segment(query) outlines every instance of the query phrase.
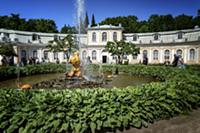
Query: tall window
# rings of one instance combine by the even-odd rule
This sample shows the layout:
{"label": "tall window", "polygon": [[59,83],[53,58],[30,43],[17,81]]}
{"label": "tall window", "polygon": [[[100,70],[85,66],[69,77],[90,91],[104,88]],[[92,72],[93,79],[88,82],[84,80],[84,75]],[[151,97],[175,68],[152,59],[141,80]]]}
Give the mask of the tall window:
{"label": "tall window", "polygon": [[87,54],[85,50],[84,52],[83,50],[82,55],[83,60],[87,60],[86,59]]}
{"label": "tall window", "polygon": [[127,60],[128,58],[128,56],[127,55],[123,55],[123,59]]}
{"label": "tall window", "polygon": [[148,53],[147,50],[144,50],[143,53],[143,57],[147,56]]}
{"label": "tall window", "polygon": [[67,54],[65,53],[63,53],[63,59],[67,59]]}
{"label": "tall window", "polygon": [[137,41],[137,35],[134,35],[133,37],[133,41]]}
{"label": "tall window", "polygon": [[96,50],[92,51],[92,60],[96,60],[97,56],[97,52],[95,51]]}
{"label": "tall window", "polygon": [[137,55],[134,55],[132,56],[135,61],[137,59]]}
{"label": "tall window", "polygon": [[59,40],[59,39],[58,35],[54,35],[54,40]]}
{"label": "tall window", "polygon": [[93,32],[92,35],[92,42],[96,42],[96,32]]}
{"label": "tall window", "polygon": [[182,56],[182,50],[180,48],[178,51],[177,49],[177,54],[178,56]]}
{"label": "tall window", "polygon": [[159,36],[157,33],[154,35],[154,40],[158,40]]}
{"label": "tall window", "polygon": [[107,34],[108,33],[104,32],[102,34],[102,41],[105,42],[107,41]]}
{"label": "tall window", "polygon": [[189,59],[191,60],[195,60],[195,50],[194,49],[190,49],[189,54]]}
{"label": "tall window", "polygon": [[37,58],[37,51],[35,49],[33,52],[33,58]]}
{"label": "tall window", "polygon": [[182,39],[183,37],[183,33],[182,32],[178,32],[178,39]]}
{"label": "tall window", "polygon": [[10,34],[8,33],[4,33],[4,37],[9,38],[10,36]]}
{"label": "tall window", "polygon": [[170,51],[169,50],[165,50],[164,54],[164,58],[165,60],[169,60],[170,58]]}
{"label": "tall window", "polygon": [[56,52],[52,53],[54,54],[54,59],[55,61],[58,57],[58,53]]}
{"label": "tall window", "polygon": [[158,60],[158,50],[154,50],[153,53],[153,60]]}
{"label": "tall window", "polygon": [[26,51],[24,50],[21,51],[21,56],[22,58],[26,58]]}
{"label": "tall window", "polygon": [[117,32],[114,32],[113,35],[113,40],[116,41],[117,41]]}
{"label": "tall window", "polygon": [[44,59],[47,60],[48,58],[48,51],[44,51]]}

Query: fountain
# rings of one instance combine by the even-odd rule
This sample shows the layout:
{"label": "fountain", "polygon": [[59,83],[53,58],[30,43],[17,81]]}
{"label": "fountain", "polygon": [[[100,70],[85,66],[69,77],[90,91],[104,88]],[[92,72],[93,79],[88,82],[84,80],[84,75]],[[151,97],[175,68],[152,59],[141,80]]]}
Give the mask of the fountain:
{"label": "fountain", "polygon": [[66,77],[67,79],[71,79],[72,77],[76,77],[81,78],[81,74],[80,61],[79,53],[78,52],[74,52],[74,54],[71,58],[70,56],[69,63],[73,65],[73,66],[70,72],[68,72],[70,73],[66,72]]}
{"label": "fountain", "polygon": [[[77,51],[73,53],[73,56],[71,56],[68,62],[68,63],[72,65],[72,67],[71,71],[65,73],[65,77],[64,78],[56,79],[48,81],[45,81],[34,85],[33,88],[54,88],[58,89],[69,88],[89,88],[98,87],[102,86],[103,83],[102,80],[98,80],[98,83],[96,78],[94,78],[93,73],[90,69],[89,66],[88,61],[83,59],[81,60],[79,56],[79,52],[78,51]],[[78,34],[77,36],[78,46],[78,50],[80,51],[81,48],[86,47],[82,45],[80,41],[81,34],[84,33],[83,22],[85,14],[85,1],[83,0],[76,0],[76,26]]]}

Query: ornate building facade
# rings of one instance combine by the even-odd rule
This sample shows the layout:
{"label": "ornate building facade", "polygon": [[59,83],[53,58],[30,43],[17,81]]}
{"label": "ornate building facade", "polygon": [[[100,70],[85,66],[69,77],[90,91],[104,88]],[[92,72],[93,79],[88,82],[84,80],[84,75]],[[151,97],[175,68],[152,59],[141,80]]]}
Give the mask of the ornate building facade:
{"label": "ornate building facade", "polygon": [[[200,28],[196,27],[194,29],[174,31],[163,32],[147,33],[133,33],[123,34],[123,28],[120,24],[119,26],[106,25],[97,26],[95,27],[89,27],[87,34],[73,35],[79,40],[80,48],[80,55],[83,60],[89,57],[93,63],[106,63],[108,64],[115,63],[115,58],[109,53],[105,50],[105,46],[108,41],[118,41],[122,40],[136,44],[137,47],[140,47],[140,54],[137,56],[128,55],[124,56],[124,60],[128,60],[130,64],[131,63],[139,63],[143,61],[143,56],[147,56],[151,64],[159,63],[163,63],[167,61],[172,62],[174,54],[181,55],[184,60],[185,64],[200,64]],[[61,39],[68,35],[67,34],[49,33],[43,33],[31,32],[8,30],[4,29],[0,29],[0,43],[7,44],[13,44],[15,50],[19,58],[19,62],[23,58],[29,59],[31,57],[37,58],[41,62],[43,57],[44,61],[52,62],[56,62],[57,58],[61,62],[66,62],[66,57],[65,53],[59,52],[50,52],[45,48],[49,41],[56,39]],[[17,58],[15,58],[13,62],[17,63]]]}

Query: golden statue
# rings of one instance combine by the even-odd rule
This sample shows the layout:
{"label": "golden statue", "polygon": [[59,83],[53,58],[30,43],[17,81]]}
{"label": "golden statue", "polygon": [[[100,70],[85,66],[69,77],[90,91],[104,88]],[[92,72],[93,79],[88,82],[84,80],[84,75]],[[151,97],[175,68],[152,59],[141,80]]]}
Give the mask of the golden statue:
{"label": "golden statue", "polygon": [[70,72],[68,73],[67,71],[66,76],[69,80],[70,78],[75,76],[76,77],[82,78],[81,77],[81,70],[80,65],[81,63],[79,55],[79,52],[74,52],[72,57],[70,57],[69,61],[70,65],[71,63],[73,67],[72,68]]}

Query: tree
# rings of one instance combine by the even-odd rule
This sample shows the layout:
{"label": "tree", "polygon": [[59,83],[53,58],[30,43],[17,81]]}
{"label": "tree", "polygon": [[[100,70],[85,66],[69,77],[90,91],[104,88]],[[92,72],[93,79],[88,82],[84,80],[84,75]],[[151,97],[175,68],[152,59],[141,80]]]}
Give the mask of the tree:
{"label": "tree", "polygon": [[148,20],[150,31],[151,32],[157,32],[161,31],[161,19],[159,15],[155,14],[153,15],[151,15]]}
{"label": "tree", "polygon": [[149,32],[149,26],[147,21],[142,21],[138,23],[138,28],[137,32],[142,33]]}
{"label": "tree", "polygon": [[13,45],[9,44],[0,44],[0,55],[5,56],[9,56],[7,57],[13,56],[17,56],[17,55],[13,48]]}
{"label": "tree", "polygon": [[161,28],[160,26],[161,31],[168,31],[176,29],[175,28],[175,22],[173,16],[170,14],[166,15],[162,15],[160,16],[161,20]]}
{"label": "tree", "polygon": [[134,56],[138,54],[139,54],[139,48],[136,47],[136,45],[128,42],[122,41],[116,41],[114,42],[107,42],[107,43],[106,47],[105,47],[108,52],[111,53],[112,56],[116,56],[117,58],[117,64],[122,64],[123,60],[123,57],[126,55],[130,55],[130,54]]}
{"label": "tree", "polygon": [[109,25],[110,24],[117,26],[120,24],[122,24],[123,28],[124,28],[124,32],[127,33],[137,32],[138,28],[138,21],[137,23],[138,18],[135,16],[129,16],[123,17],[125,16],[118,16],[120,17],[107,18],[100,23],[101,25],[105,24]]}
{"label": "tree", "polygon": [[66,23],[61,29],[60,33],[61,31],[61,33],[74,34],[76,33],[76,28],[69,25],[67,27]]}
{"label": "tree", "polygon": [[198,9],[197,14],[197,16],[200,16],[200,9]]}
{"label": "tree", "polygon": [[196,16],[193,20],[193,27],[198,26],[200,27],[200,16]]}
{"label": "tree", "polygon": [[192,16],[188,16],[184,14],[180,15],[175,17],[175,22],[176,30],[187,29],[193,28],[194,27],[192,23],[193,18],[192,20],[193,17]]}
{"label": "tree", "polygon": [[27,30],[29,31],[40,32],[53,33],[57,33],[58,31],[57,32],[57,27],[54,20],[46,19],[29,19],[27,23]]}
{"label": "tree", "polygon": [[94,13],[92,16],[91,27],[96,26],[96,23]]}
{"label": "tree", "polygon": [[72,52],[76,51],[77,47],[75,44],[73,37],[70,33],[69,35],[68,35],[63,39],[55,39],[51,41],[49,41],[49,43],[46,47],[50,50],[48,51],[57,52],[64,52],[66,54],[67,58],[68,61],[69,59],[69,58]]}
{"label": "tree", "polygon": [[84,25],[86,30],[87,29],[89,24],[89,18],[87,12],[86,13]]}

